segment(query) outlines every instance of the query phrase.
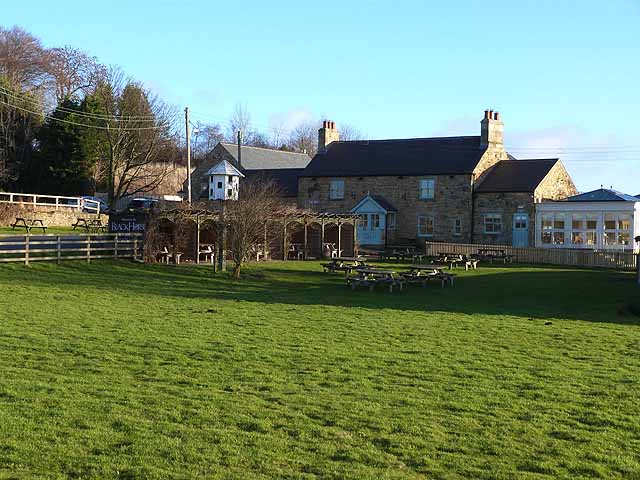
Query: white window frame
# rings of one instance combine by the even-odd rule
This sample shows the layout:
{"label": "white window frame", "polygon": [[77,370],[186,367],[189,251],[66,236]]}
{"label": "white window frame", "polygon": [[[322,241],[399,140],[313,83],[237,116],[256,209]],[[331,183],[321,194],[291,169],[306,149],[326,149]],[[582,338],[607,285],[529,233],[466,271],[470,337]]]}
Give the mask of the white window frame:
{"label": "white window frame", "polygon": [[453,220],[453,224],[452,235],[456,237],[458,237],[462,235],[462,219],[460,218],[454,218]]}
{"label": "white window frame", "polygon": [[387,218],[387,229],[392,230],[396,229],[397,219],[397,213],[395,212],[389,212]]}
{"label": "white window frame", "polygon": [[[502,214],[498,213],[488,213],[483,215],[483,226],[484,234],[491,235],[499,235],[503,233],[504,227],[504,223],[502,218]],[[489,219],[498,219],[500,222],[488,222]],[[494,225],[494,228],[491,229],[491,231],[487,229],[487,225]],[[499,229],[495,229],[495,226],[499,226]]]}
{"label": "white window frame", "polygon": [[345,184],[345,180],[340,178],[334,178],[330,180],[329,199],[332,200],[340,200],[344,199]]}
{"label": "white window frame", "polygon": [[419,196],[420,200],[431,200],[435,199],[435,193],[436,181],[434,177],[424,178],[420,179],[419,188]]}
{"label": "white window frame", "polygon": [[[417,225],[418,237],[433,237],[435,229],[435,220],[433,215],[418,215],[417,220]],[[423,219],[426,223],[424,224],[426,229],[424,233],[421,230],[421,222]],[[428,231],[429,221],[431,224],[431,232]]]}

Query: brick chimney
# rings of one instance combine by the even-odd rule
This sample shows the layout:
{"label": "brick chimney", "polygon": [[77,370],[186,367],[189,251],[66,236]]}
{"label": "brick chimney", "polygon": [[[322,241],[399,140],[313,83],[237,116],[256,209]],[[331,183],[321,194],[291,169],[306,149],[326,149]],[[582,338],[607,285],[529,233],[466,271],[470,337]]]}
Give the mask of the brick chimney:
{"label": "brick chimney", "polygon": [[326,120],[322,121],[322,127],[318,131],[318,152],[324,152],[327,148],[332,142],[339,141],[339,133],[336,127],[335,122]]}
{"label": "brick chimney", "polygon": [[504,150],[504,125],[501,119],[499,112],[491,110],[484,110],[484,117],[481,122],[481,139],[480,143],[481,147],[486,147]]}

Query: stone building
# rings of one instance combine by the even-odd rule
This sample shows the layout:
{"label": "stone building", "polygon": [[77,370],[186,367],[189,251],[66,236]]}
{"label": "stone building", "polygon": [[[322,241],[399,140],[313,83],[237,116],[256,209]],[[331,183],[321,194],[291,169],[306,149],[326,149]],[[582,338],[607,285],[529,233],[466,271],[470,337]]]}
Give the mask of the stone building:
{"label": "stone building", "polygon": [[[312,159],[305,153],[299,153],[256,147],[242,146],[239,155],[238,145],[220,142],[212,150],[191,174],[192,186],[192,200],[209,199],[211,191],[209,171],[227,162],[231,168],[238,171],[243,178],[248,180],[257,176],[264,176],[274,180],[281,190],[286,200],[295,203],[298,192],[298,177]],[[182,191],[187,192],[186,180]]]}
{"label": "stone building", "polygon": [[575,185],[559,159],[517,160],[506,152],[504,145],[504,126],[499,113],[487,110],[481,122],[480,136],[469,136],[359,141],[341,141],[334,122],[325,121],[319,131],[319,151],[300,175],[298,183],[298,207],[317,211],[341,213],[352,212],[362,215],[357,237],[362,245],[380,245],[411,240],[533,245],[534,229],[528,225],[535,217],[535,203],[543,200],[564,198],[576,193]]}

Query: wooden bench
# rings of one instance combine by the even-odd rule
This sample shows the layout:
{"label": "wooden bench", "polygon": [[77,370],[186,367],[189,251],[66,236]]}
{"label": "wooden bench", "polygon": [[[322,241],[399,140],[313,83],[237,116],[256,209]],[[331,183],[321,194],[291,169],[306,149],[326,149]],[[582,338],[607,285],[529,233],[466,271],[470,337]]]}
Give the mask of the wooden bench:
{"label": "wooden bench", "polygon": [[206,246],[201,246],[201,248],[198,253],[198,257],[200,260],[200,257],[204,256],[204,258],[205,262],[209,262],[214,265],[215,259],[215,252],[212,245],[204,245]]}
{"label": "wooden bench", "polygon": [[486,248],[482,249],[479,249],[476,255],[479,258],[483,260],[489,260],[493,264],[493,260],[498,260],[504,263],[513,263],[513,259],[515,258],[515,255],[506,254],[505,250],[501,249],[493,249]]}
{"label": "wooden bench", "polygon": [[168,247],[164,247],[157,256],[163,264],[164,263],[169,264],[172,258],[176,265],[179,265],[182,254],[182,252],[173,252],[173,253],[169,251]]}
{"label": "wooden bench", "polygon": [[382,270],[362,268],[356,270],[357,275],[353,276],[347,276],[346,281],[349,286],[354,290],[358,287],[362,286],[367,287],[372,292],[377,285],[382,285],[388,288],[391,294],[395,288],[402,292],[405,281],[404,278],[397,276],[396,272],[388,270]]}
{"label": "wooden bench", "polygon": [[418,283],[425,287],[432,280],[437,280],[441,282],[441,286],[443,287],[447,284],[453,287],[455,274],[444,272],[441,268],[437,268],[432,265],[431,266],[425,265],[413,265],[408,272],[405,272],[401,274],[407,283]]}
{"label": "wooden bench", "polygon": [[27,233],[30,233],[32,229],[37,228],[41,228],[44,234],[46,232],[47,226],[44,225],[43,220],[34,218],[31,219],[22,217],[16,217],[14,223],[10,225],[14,231],[16,227],[25,229]]}
{"label": "wooden bench", "polygon": [[89,219],[80,217],[76,219],[76,223],[72,224],[73,230],[79,227],[84,229],[87,234],[92,232],[96,233],[101,231],[106,232],[108,226],[103,224],[101,219]]}

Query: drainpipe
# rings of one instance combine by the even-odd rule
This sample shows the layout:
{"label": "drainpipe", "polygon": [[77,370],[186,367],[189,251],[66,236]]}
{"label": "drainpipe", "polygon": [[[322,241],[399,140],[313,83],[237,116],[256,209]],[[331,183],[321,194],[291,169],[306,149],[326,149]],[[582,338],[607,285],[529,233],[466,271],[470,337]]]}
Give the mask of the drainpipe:
{"label": "drainpipe", "polygon": [[[640,251],[636,253],[636,260],[637,278],[637,282],[640,286]],[[640,236],[635,237],[635,239],[636,242],[640,243]]]}
{"label": "drainpipe", "polygon": [[473,244],[474,238],[474,226],[475,222],[474,201],[474,189],[475,183],[474,174],[472,174],[471,177],[471,207],[470,209],[471,213],[470,232],[470,236],[469,243]]}

